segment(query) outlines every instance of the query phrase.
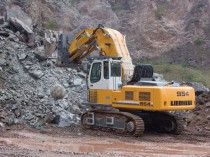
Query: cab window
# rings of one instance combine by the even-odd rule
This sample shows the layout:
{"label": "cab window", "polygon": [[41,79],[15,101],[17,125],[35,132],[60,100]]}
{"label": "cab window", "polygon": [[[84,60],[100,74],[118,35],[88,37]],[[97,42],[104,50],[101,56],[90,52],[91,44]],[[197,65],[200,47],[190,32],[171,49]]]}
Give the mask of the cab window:
{"label": "cab window", "polygon": [[108,61],[104,61],[104,79],[109,79],[109,65]]}
{"label": "cab window", "polygon": [[121,75],[121,64],[117,63],[111,63],[111,76],[120,77]]}
{"label": "cab window", "polygon": [[101,62],[97,63],[93,63],[93,64],[91,72],[90,82],[93,83],[94,83],[98,82],[101,78]]}

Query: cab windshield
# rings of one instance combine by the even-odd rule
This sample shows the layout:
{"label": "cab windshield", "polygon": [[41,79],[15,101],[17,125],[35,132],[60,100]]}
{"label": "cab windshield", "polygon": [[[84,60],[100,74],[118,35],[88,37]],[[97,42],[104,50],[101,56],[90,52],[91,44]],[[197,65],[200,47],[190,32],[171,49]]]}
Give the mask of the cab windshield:
{"label": "cab windshield", "polygon": [[93,63],[93,66],[92,67],[90,79],[91,83],[95,83],[99,81],[101,78],[101,62],[97,62],[99,63]]}

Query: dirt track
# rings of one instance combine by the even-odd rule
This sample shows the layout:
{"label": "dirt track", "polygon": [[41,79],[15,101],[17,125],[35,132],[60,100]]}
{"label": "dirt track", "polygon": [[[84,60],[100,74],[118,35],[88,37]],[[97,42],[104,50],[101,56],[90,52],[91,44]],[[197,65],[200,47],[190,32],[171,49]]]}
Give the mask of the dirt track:
{"label": "dirt track", "polygon": [[74,127],[68,128],[57,128],[49,127],[44,129],[38,130],[27,128],[18,127],[11,128],[7,128],[1,129],[0,142],[0,157],[57,157],[55,156],[64,157],[70,157],[72,156],[77,157],[81,156],[96,157],[114,157],[118,156],[127,157],[152,156],[210,156],[210,135],[205,135],[182,133],[184,134],[178,136],[172,135],[161,134],[152,132],[146,132],[143,137],[136,138],[132,137],[124,137],[117,135],[101,132],[88,130],[88,131],[83,130],[78,126]]}

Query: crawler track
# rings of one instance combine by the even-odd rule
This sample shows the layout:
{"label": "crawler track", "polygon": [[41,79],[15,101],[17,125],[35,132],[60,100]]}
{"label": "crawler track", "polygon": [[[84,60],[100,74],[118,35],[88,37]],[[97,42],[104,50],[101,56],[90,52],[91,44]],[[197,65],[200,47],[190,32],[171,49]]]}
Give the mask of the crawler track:
{"label": "crawler track", "polygon": [[[84,127],[94,129],[106,131],[109,131],[122,134],[128,134],[134,136],[140,136],[143,134],[144,130],[144,122],[141,117],[138,116],[127,112],[113,111],[107,111],[97,110],[93,109],[95,110],[88,111],[83,114],[81,118],[81,123]],[[89,117],[88,117],[91,112],[92,116],[94,113],[94,121],[91,125],[88,121]],[[108,118],[113,119],[113,124],[107,124],[106,118],[107,119]]]}
{"label": "crawler track", "polygon": [[[81,118],[81,124],[86,128],[88,128],[96,130],[100,130],[109,132],[113,132],[117,133],[130,135],[135,136],[141,136],[143,133],[145,129],[151,130],[164,133],[171,134],[177,134],[175,135],[181,134],[183,130],[184,122],[182,118],[176,115],[166,112],[132,112],[134,113],[127,112],[108,110],[107,111],[97,109],[93,109],[84,113]],[[94,121],[92,124],[88,123],[88,114],[90,113],[94,113]],[[110,125],[111,124],[106,124],[106,118],[110,117],[114,118],[114,123]],[[149,123],[148,119],[150,119]]]}

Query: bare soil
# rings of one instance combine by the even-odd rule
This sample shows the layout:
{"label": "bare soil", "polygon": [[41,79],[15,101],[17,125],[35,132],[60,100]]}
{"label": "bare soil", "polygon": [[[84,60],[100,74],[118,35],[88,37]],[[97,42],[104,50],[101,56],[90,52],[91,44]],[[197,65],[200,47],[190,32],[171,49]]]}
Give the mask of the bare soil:
{"label": "bare soil", "polygon": [[210,134],[200,134],[185,132],[180,135],[172,135],[162,134],[154,132],[145,132],[144,136],[136,138],[136,137],[123,136],[105,132],[88,130],[83,130],[80,126],[76,126],[65,128],[58,128],[51,126],[49,126],[39,130],[30,128],[27,128],[23,126],[13,126],[13,127],[0,128],[0,157],[62,157],[72,157],[70,156],[78,157],[82,156],[93,157],[128,157],[151,156],[168,156],[172,157],[183,156],[210,156]]}

